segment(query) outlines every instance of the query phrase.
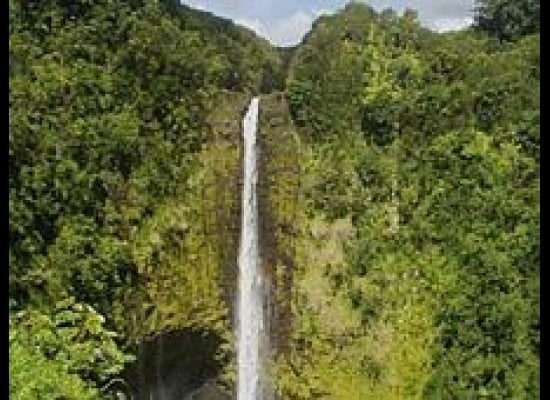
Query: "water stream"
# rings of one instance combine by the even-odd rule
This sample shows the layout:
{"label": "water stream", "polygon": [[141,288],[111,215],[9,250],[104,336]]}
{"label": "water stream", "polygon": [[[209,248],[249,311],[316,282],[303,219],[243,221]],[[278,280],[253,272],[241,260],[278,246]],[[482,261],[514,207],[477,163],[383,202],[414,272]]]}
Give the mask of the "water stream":
{"label": "water stream", "polygon": [[258,212],[257,189],[258,175],[256,138],[259,106],[259,98],[253,98],[243,121],[244,153],[244,168],[242,202],[242,216],[241,237],[238,262],[239,266],[239,277],[237,339],[237,363],[238,369],[237,400],[263,400],[262,375],[262,359],[264,335],[263,279],[260,266],[258,238]]}

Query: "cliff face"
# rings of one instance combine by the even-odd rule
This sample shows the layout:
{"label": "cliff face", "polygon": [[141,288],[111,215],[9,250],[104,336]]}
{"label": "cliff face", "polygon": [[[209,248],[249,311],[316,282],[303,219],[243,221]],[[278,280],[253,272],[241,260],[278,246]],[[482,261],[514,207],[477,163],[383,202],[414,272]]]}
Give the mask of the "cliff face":
{"label": "cliff face", "polygon": [[143,237],[137,249],[144,278],[142,285],[128,301],[129,318],[128,328],[139,359],[125,371],[135,397],[164,396],[175,398],[192,393],[208,381],[222,392],[231,390],[234,374],[234,311],[238,274],[237,259],[240,233],[241,129],[240,119],[247,105],[248,95],[228,92],[216,98],[216,104],[209,118],[210,131],[207,141],[195,162],[194,173],[189,180],[189,190],[165,207],[164,218],[160,218]]}
{"label": "cliff face", "polygon": [[276,353],[288,353],[291,327],[291,299],[295,261],[295,240],[298,232],[302,210],[300,208],[301,156],[302,146],[291,120],[284,94],[278,92],[262,97],[260,109],[259,140],[260,150],[259,205],[261,224],[260,239],[263,265],[270,284],[268,313],[269,317],[269,330],[272,344]]}
{"label": "cliff face", "polygon": [[[189,394],[209,380],[227,393],[231,393],[235,377],[234,335],[236,318],[235,303],[238,280],[238,257],[242,176],[242,145],[241,120],[249,98],[230,93],[221,98],[210,119],[212,129],[211,136],[200,157],[196,176],[192,177],[193,189],[174,207],[193,220],[186,220],[188,227],[186,238],[181,244],[162,252],[168,259],[165,270],[157,268],[154,277],[143,289],[141,298],[148,297],[150,305],[135,333],[139,346],[139,360],[129,370],[131,384],[140,395],[164,393],[171,396],[174,389]],[[277,354],[289,355],[292,318],[291,311],[293,279],[296,266],[296,245],[305,209],[301,201],[300,185],[302,180],[300,163],[303,146],[291,121],[283,92],[261,96],[258,132],[259,160],[259,182],[258,187],[260,226],[260,250],[263,268],[268,283],[267,324],[274,360]]]}

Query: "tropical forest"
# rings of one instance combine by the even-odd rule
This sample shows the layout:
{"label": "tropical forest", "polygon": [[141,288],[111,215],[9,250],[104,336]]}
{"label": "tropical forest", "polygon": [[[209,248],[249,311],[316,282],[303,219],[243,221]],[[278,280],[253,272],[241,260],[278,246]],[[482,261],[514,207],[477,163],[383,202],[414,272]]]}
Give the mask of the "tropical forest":
{"label": "tropical forest", "polygon": [[232,20],[170,0],[9,0],[9,399],[18,400],[540,400],[540,0],[474,0],[473,22],[465,28],[440,33],[422,24],[416,10],[379,10],[363,1],[352,1],[333,13],[318,16],[299,45],[280,47]]}

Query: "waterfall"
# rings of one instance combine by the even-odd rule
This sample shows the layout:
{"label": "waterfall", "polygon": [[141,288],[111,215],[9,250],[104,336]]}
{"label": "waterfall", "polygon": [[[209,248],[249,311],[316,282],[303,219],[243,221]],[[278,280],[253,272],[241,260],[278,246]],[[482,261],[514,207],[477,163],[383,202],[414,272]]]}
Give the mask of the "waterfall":
{"label": "waterfall", "polygon": [[258,177],[256,136],[257,132],[259,98],[253,98],[243,121],[244,153],[244,178],[242,198],[242,217],[241,236],[239,254],[239,282],[237,342],[237,361],[238,367],[237,400],[263,400],[261,379],[262,373],[262,359],[264,336],[263,280],[260,266],[258,238],[258,214],[257,185]]}

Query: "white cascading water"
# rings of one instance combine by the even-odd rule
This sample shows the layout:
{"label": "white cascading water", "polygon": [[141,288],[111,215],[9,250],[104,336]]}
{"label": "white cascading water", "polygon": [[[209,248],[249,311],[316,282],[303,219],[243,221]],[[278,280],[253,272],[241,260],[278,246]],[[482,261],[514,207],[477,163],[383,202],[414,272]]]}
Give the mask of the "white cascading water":
{"label": "white cascading water", "polygon": [[256,136],[258,119],[259,99],[253,98],[243,121],[244,153],[244,180],[242,198],[242,216],[241,237],[239,253],[239,283],[237,347],[238,376],[237,389],[237,400],[262,400],[261,370],[262,360],[261,361],[264,322],[263,307],[263,281],[260,267],[258,237],[258,218],[257,185],[258,177]]}

